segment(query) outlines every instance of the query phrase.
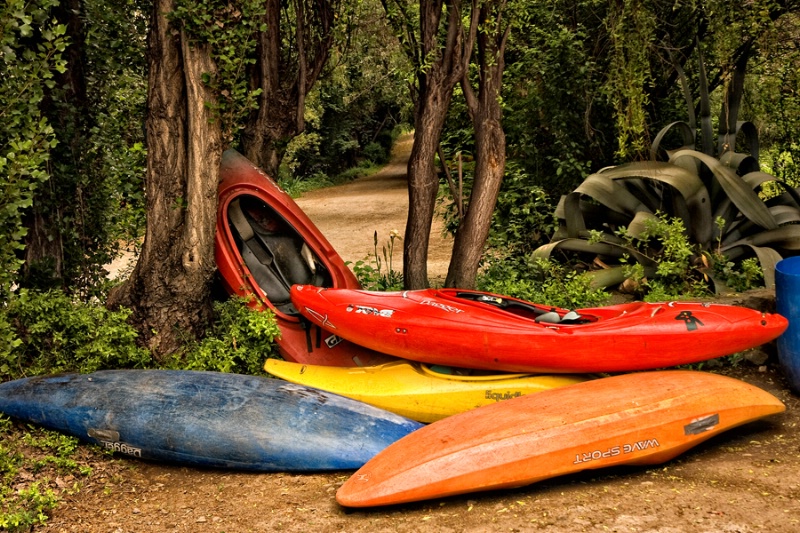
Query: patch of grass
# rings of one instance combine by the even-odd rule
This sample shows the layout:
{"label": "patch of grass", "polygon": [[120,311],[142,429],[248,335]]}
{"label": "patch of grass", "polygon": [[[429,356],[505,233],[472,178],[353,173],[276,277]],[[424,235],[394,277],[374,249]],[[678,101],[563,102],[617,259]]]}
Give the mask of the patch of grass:
{"label": "patch of grass", "polygon": [[30,531],[35,526],[46,523],[50,512],[55,509],[62,497],[79,491],[84,481],[92,475],[93,470],[80,455],[77,439],[44,429],[12,422],[8,417],[0,416],[0,473],[2,480],[0,487],[0,530],[14,532]]}
{"label": "patch of grass", "polygon": [[373,163],[368,160],[364,160],[360,165],[347,170],[334,176],[330,176],[320,173],[300,179],[280,179],[279,184],[291,197],[296,198],[310,191],[343,184],[377,173],[384,166]]}

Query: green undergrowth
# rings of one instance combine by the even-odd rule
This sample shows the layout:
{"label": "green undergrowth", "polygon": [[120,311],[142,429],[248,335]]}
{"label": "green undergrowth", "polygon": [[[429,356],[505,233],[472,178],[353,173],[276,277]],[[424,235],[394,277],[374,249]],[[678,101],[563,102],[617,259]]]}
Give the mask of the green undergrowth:
{"label": "green undergrowth", "polygon": [[14,532],[31,531],[36,526],[44,524],[48,519],[49,514],[64,498],[79,492],[84,483],[93,473],[93,462],[102,456],[102,452],[92,447],[79,447],[77,439],[37,427],[13,421],[0,414],[0,473],[2,480],[0,487],[0,530]]}
{"label": "green undergrowth", "polygon": [[599,306],[608,302],[610,294],[604,290],[592,286],[592,279],[588,274],[579,272],[572,268],[546,259],[535,259],[530,256],[518,257],[509,257],[498,254],[491,257],[487,262],[478,279],[478,289],[556,307],[571,309]]}
{"label": "green undergrowth", "polygon": [[[84,373],[113,368],[160,368],[230,372],[258,375],[266,375],[263,369],[264,359],[278,356],[274,342],[279,332],[273,312],[252,310],[245,299],[233,298],[214,303],[215,321],[203,340],[187,340],[182,351],[159,365],[148,351],[137,344],[137,333],[127,321],[130,314],[128,310],[111,311],[99,304],[76,301],[60,291],[41,292],[21,290],[0,306],[0,378],[5,381],[29,376],[70,372]],[[93,474],[92,464],[102,459],[104,453],[94,446],[78,446],[77,439],[12,420],[0,414],[0,531],[27,531],[46,522],[49,514],[65,496],[76,493]]]}
{"label": "green undergrowth", "polygon": [[395,268],[394,259],[394,253],[395,245],[402,241],[398,230],[392,230],[387,241],[379,248],[378,231],[374,232],[373,249],[373,254],[353,264],[348,263],[364,289],[379,291],[397,291],[403,289],[403,280],[402,269]]}
{"label": "green undergrowth", "polygon": [[248,306],[247,300],[238,297],[214,303],[215,320],[211,329],[201,341],[187,339],[184,352],[176,355],[165,364],[169,368],[188,370],[202,370],[267,376],[263,366],[266,358],[279,356],[274,342],[280,333],[275,316],[271,310],[255,311]]}
{"label": "green undergrowth", "polygon": [[383,167],[368,160],[365,160],[357,166],[349,169],[333,176],[329,176],[323,173],[319,173],[299,179],[291,177],[280,177],[279,184],[292,198],[297,198],[308,192],[319,189],[348,183],[358,179],[372,175],[378,172]]}

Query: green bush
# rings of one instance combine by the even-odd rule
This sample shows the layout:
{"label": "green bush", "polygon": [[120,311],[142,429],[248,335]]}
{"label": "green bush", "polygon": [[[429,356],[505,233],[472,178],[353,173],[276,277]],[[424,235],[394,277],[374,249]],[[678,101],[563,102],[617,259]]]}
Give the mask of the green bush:
{"label": "green bush", "polygon": [[55,290],[40,292],[22,289],[18,294],[13,294],[0,312],[0,376],[4,379],[13,379],[25,376],[72,371],[85,373],[108,368],[122,368],[145,367],[153,363],[148,351],[137,345],[137,331],[126,322],[130,314],[129,310],[110,311],[98,303],[87,303],[75,301],[61,291]]}
{"label": "green bush", "polygon": [[265,359],[278,356],[274,341],[280,334],[274,314],[271,310],[256,311],[248,307],[247,300],[240,298],[232,298],[214,304],[215,318],[214,324],[203,340],[187,342],[186,352],[178,354],[167,363],[167,367],[190,370],[203,370],[239,373],[254,375],[266,375],[263,367]]}
{"label": "green bush", "polygon": [[388,159],[388,151],[380,144],[376,142],[370,142],[363,149],[363,156],[373,163],[380,164],[385,163]]}
{"label": "green bush", "polygon": [[610,296],[604,290],[592,286],[592,278],[585,273],[580,273],[571,268],[546,259],[534,259],[530,257],[512,257],[500,254],[495,254],[489,257],[478,279],[478,289],[486,291],[506,295],[549,306],[573,309],[597,306],[607,302]]}

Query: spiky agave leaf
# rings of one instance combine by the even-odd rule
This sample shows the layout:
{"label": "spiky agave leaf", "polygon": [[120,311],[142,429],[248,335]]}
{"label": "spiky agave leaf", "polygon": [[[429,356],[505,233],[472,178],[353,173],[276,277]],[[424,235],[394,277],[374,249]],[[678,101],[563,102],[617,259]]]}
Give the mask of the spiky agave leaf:
{"label": "spiky agave leaf", "polygon": [[[713,250],[726,254],[733,262],[756,256],[762,266],[766,286],[774,286],[774,266],[783,256],[800,254],[800,193],[758,169],[755,158],[746,154],[725,153],[720,159],[685,147],[669,152],[670,162],[651,161],[630,163],[604,169],[587,177],[581,185],[562,199],[555,214],[562,224],[553,237],[554,241],[537,249],[533,256],[548,257],[556,250],[581,254],[595,254],[604,261],[637,261],[649,270],[657,266],[657,261],[628,244],[614,241],[612,232],[621,231],[634,238],[644,235],[648,222],[659,214],[667,218],[680,217],[690,243],[700,252]],[[624,267],[612,265],[597,272],[595,283],[619,284]],[[766,182],[774,182],[784,189],[784,195],[764,201],[757,192]],[[603,239],[592,238],[593,231],[603,231]],[[717,291],[725,286],[718,281],[714,284]],[[664,132],[656,139],[661,142]],[[686,141],[689,136],[682,130]]]}

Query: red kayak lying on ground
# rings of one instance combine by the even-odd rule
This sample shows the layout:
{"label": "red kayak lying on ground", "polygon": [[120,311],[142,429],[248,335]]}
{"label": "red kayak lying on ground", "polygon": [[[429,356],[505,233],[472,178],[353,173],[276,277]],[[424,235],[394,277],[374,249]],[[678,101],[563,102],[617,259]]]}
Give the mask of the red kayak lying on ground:
{"label": "red kayak lying on ground", "polygon": [[290,300],[289,290],[292,284],[299,283],[329,287],[360,288],[360,284],[331,245],[290,196],[265,174],[235,150],[226,150],[223,155],[220,168],[219,198],[215,242],[216,261],[223,285],[229,294],[252,298],[251,306],[261,309],[268,308],[274,311],[281,331],[278,347],[283,357],[293,362],[333,366],[364,366],[380,364],[395,360],[391,357],[345,341],[332,334],[302,323]]}
{"label": "red kayak lying on ground", "polygon": [[631,303],[571,311],[544,306],[494,294],[456,289],[423,290],[385,293],[343,289],[326,289],[300,284],[291,288],[292,301],[301,314],[315,324],[347,340],[384,353],[426,363],[497,371],[559,373],[625,372],[694,363],[734,353],[772,341],[787,328],[788,322],[782,316],[737,306],[703,303]]}

